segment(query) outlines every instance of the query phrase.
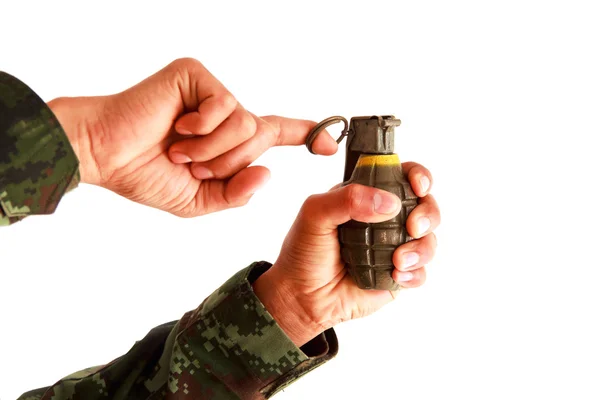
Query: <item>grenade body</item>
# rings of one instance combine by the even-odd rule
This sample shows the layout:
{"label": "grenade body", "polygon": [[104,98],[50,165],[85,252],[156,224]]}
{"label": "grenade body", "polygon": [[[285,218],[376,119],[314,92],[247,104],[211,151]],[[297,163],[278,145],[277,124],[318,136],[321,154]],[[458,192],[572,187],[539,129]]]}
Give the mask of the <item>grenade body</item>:
{"label": "grenade body", "polygon": [[417,198],[404,174],[397,154],[361,154],[350,178],[343,185],[355,183],[378,188],[394,193],[401,199],[402,205],[400,213],[390,220],[379,223],[365,223],[352,220],[338,227],[342,259],[356,283],[361,289],[396,290],[400,287],[392,278],[393,265],[392,256],[397,247],[413,239],[408,234],[405,226],[408,215],[417,206]]}

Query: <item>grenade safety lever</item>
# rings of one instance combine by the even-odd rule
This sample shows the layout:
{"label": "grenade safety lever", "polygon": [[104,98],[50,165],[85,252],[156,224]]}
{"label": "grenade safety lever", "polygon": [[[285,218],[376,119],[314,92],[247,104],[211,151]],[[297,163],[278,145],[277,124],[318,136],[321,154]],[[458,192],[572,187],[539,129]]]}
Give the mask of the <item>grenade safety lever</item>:
{"label": "grenade safety lever", "polygon": [[417,198],[403,172],[398,155],[394,153],[394,128],[402,122],[391,115],[380,116],[352,117],[349,124],[345,117],[337,116],[327,118],[313,128],[306,139],[306,146],[311,153],[315,154],[312,150],[312,144],[320,132],[328,126],[338,122],[344,122],[344,128],[340,137],[335,141],[339,144],[347,135],[345,166],[342,187],[354,183],[379,188],[395,194],[401,199],[402,206],[398,215],[390,220],[379,223],[366,223],[352,220],[338,227],[338,235],[341,247],[341,256],[350,274],[361,289],[396,290],[401,287],[391,278],[394,268],[392,256],[397,247],[413,239],[407,234],[406,221],[410,212],[417,206]]}

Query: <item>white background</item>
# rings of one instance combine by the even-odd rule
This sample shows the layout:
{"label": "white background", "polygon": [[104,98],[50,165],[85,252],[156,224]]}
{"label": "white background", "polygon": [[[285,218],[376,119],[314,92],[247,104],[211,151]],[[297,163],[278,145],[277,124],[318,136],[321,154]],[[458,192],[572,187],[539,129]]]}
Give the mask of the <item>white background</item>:
{"label": "white background", "polygon": [[[594,1],[313,2],[164,2],[157,4],[115,2],[39,5],[2,1],[0,68],[23,79],[46,100],[61,96],[110,94],[128,88],[180,56],[199,58],[251,112],[319,120],[337,113],[346,116],[393,113],[404,122],[397,130],[396,149],[402,159],[419,161],[434,173],[433,192],[442,208],[443,222],[438,231],[439,248],[425,287],[403,293],[376,315],[336,327],[340,343],[339,356],[277,395],[279,399],[375,398],[430,399],[600,399],[600,343],[598,271],[598,189],[600,121],[600,17]],[[274,261],[284,236],[306,196],[327,190],[342,179],[344,150],[332,157],[311,156],[303,146],[269,150],[257,163],[272,168],[272,181],[243,208],[187,220],[135,204],[101,188],[83,185],[64,199],[55,215],[30,219],[0,231],[0,400],[15,398],[26,390],[49,384],[74,371],[118,358],[155,326],[177,318],[194,307],[227,278],[256,259]]]}

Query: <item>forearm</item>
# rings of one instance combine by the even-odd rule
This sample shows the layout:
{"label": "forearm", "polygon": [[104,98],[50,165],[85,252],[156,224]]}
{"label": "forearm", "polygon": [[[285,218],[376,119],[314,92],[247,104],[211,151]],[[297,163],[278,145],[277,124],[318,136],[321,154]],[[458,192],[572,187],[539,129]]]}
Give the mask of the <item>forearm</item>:
{"label": "forearm", "polygon": [[181,320],[163,325],[154,329],[125,355],[106,365],[79,372],[63,379],[51,387],[41,389],[24,394],[20,399],[61,400],[69,398],[61,394],[75,392],[88,399],[104,398],[133,400],[159,397],[167,400],[178,398],[183,394],[199,399],[261,399],[268,398],[303,375],[332,358],[337,352],[337,340],[332,330],[320,334],[302,348],[295,345],[273,318],[252,290],[252,285],[271,265],[267,263],[255,263],[237,273],[206,299],[196,310],[186,313]]}

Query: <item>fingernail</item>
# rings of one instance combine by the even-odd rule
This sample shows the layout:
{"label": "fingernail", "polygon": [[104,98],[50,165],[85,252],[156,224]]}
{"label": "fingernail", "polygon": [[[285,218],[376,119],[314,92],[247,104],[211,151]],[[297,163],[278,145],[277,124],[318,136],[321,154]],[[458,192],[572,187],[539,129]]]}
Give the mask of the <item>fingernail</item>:
{"label": "fingernail", "polygon": [[429,218],[423,217],[418,220],[418,231],[420,235],[424,234],[430,227],[430,222]]}
{"label": "fingernail", "polygon": [[186,155],[182,153],[176,152],[172,152],[171,155],[171,159],[174,163],[178,164],[187,163],[192,161],[191,158]]}
{"label": "fingernail", "polygon": [[198,180],[210,179],[214,177],[214,175],[212,171],[205,167],[200,165],[196,165],[192,166],[192,173]]}
{"label": "fingernail", "polygon": [[396,281],[399,282],[407,282],[412,280],[413,278],[413,274],[410,272],[400,272],[396,274]]}
{"label": "fingernail", "polygon": [[403,255],[401,261],[401,269],[405,271],[411,267],[415,266],[419,260],[419,255],[414,252],[410,252]]}
{"label": "fingernail", "polygon": [[421,187],[423,193],[427,192],[430,186],[430,182],[428,177],[424,176],[423,175],[420,179],[420,183]]}
{"label": "fingernail", "polygon": [[385,195],[381,195],[380,193],[376,193],[373,198],[373,203],[375,211],[381,214],[388,214],[393,212],[397,210],[399,205],[399,198],[393,194]]}
{"label": "fingernail", "polygon": [[177,133],[184,135],[191,135],[192,133],[192,132],[184,128],[177,126],[176,125],[175,131],[176,129]]}

